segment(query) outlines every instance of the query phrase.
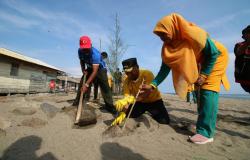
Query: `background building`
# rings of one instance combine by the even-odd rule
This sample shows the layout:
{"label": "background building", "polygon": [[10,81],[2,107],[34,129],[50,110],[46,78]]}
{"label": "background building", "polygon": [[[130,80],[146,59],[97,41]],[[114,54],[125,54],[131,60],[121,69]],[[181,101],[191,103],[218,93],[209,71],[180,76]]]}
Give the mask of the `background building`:
{"label": "background building", "polygon": [[51,65],[45,63],[37,59],[31,58],[15,52],[4,48],[0,48],[0,93],[28,93],[49,92],[49,83],[52,79],[56,80],[58,76],[67,74],[59,69]]}

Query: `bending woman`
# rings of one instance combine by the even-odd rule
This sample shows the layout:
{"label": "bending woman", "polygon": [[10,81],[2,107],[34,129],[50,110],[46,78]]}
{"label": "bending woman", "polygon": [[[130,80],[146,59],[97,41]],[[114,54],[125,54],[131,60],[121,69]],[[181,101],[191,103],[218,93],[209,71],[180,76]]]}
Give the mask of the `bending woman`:
{"label": "bending woman", "polygon": [[222,82],[226,90],[229,90],[230,85],[226,76],[226,70],[228,63],[228,53],[226,48],[220,43],[210,38],[207,32],[194,24],[186,20],[179,14],[174,13],[162,18],[155,26],[154,33],[160,37],[163,42],[161,55],[162,59],[162,64],[159,72],[150,85],[143,85],[142,88],[146,92],[156,88],[167,76],[171,69],[172,71],[173,82],[176,94],[185,99],[186,94],[188,89],[188,85],[196,84],[199,88],[198,101],[198,119],[196,125],[196,134],[191,137],[189,137],[191,142],[198,144],[204,144],[213,141],[216,126],[216,122],[218,107],[218,102],[220,86]]}

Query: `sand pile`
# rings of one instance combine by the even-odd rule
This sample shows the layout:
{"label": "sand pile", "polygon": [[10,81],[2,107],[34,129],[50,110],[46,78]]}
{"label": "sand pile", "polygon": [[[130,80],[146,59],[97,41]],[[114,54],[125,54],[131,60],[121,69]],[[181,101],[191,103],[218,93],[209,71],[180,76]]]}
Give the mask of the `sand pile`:
{"label": "sand pile", "polygon": [[123,123],[120,125],[106,127],[108,128],[102,134],[104,138],[112,138],[117,137],[128,136],[132,134],[139,134],[143,133],[152,132],[159,127],[159,124],[154,120],[147,114],[145,114],[138,118],[131,118],[127,119],[127,121],[125,127],[123,128],[124,123]]}

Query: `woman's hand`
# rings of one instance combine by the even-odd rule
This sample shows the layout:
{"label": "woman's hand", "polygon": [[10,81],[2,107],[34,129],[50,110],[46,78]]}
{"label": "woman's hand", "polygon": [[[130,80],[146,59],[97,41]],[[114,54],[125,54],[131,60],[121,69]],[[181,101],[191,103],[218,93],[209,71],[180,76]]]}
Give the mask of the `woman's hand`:
{"label": "woman's hand", "polygon": [[199,86],[203,85],[206,80],[207,77],[204,75],[199,75],[198,80],[197,78],[196,84]]}
{"label": "woman's hand", "polygon": [[149,96],[153,90],[153,87],[150,85],[146,84],[142,84],[140,87],[140,91],[141,89],[139,96],[139,97],[143,99]]}

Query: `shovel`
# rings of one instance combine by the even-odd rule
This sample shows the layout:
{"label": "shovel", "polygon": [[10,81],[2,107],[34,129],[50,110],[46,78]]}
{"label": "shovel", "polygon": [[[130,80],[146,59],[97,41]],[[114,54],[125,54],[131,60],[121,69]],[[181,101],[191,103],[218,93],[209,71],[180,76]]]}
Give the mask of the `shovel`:
{"label": "shovel", "polygon": [[[78,106],[75,120],[74,124],[80,126],[84,126],[94,124],[97,122],[95,113],[91,110],[87,110],[83,108],[84,100],[84,94],[81,90],[80,98]],[[85,73],[83,80],[83,84],[85,84],[86,79],[86,75]],[[83,116],[84,114],[84,118]]]}

